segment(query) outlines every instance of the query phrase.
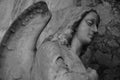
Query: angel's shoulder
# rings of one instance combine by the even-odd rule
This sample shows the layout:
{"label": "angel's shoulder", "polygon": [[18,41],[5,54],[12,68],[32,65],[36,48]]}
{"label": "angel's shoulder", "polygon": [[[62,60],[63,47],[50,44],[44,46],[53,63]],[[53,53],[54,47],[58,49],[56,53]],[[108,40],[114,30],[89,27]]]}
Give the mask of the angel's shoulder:
{"label": "angel's shoulder", "polygon": [[60,51],[62,51],[61,48],[57,42],[49,41],[47,41],[43,43],[39,48],[40,52],[42,51],[43,54],[43,52],[46,53],[48,55],[61,55],[62,52]]}
{"label": "angel's shoulder", "polygon": [[56,42],[51,41],[47,41],[43,43],[40,47],[40,48],[50,50],[57,50],[55,49],[59,50],[60,48],[59,44]]}

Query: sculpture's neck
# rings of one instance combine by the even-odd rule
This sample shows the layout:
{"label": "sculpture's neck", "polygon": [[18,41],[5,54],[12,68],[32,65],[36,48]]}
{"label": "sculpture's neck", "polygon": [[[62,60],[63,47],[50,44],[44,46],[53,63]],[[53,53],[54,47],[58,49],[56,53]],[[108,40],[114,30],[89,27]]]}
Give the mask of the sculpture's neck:
{"label": "sculpture's neck", "polygon": [[80,42],[76,36],[75,36],[72,41],[71,48],[72,52],[77,53],[75,54],[80,55],[82,47],[82,43],[80,43]]}

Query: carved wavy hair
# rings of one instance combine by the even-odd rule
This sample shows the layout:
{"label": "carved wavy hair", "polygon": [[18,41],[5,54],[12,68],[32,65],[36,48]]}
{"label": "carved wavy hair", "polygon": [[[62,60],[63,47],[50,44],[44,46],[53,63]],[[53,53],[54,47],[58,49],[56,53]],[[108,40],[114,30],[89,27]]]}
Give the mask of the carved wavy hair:
{"label": "carved wavy hair", "polygon": [[[63,45],[67,45],[65,46],[70,47],[71,45],[72,40],[76,33],[79,26],[81,22],[85,17],[85,16],[91,12],[93,12],[97,14],[97,25],[96,23],[97,27],[98,27],[100,20],[100,18],[97,12],[96,11],[96,10],[91,9],[91,10],[84,12],[85,13],[80,16],[82,16],[81,19],[76,20],[78,21],[73,21],[73,23],[71,24],[66,24],[66,19],[63,24],[54,35],[53,37],[53,35],[49,36],[50,37],[46,40],[56,41],[57,39],[59,43]],[[69,26],[66,28],[64,28],[64,31],[63,28],[63,27],[67,27],[65,26]]]}

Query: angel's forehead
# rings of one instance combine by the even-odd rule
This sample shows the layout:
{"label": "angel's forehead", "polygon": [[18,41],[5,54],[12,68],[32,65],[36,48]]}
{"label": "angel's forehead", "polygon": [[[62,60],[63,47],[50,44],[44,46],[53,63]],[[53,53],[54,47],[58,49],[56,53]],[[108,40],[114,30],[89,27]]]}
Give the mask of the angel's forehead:
{"label": "angel's forehead", "polygon": [[87,14],[84,19],[92,19],[97,20],[98,18],[97,14],[95,12],[91,12]]}

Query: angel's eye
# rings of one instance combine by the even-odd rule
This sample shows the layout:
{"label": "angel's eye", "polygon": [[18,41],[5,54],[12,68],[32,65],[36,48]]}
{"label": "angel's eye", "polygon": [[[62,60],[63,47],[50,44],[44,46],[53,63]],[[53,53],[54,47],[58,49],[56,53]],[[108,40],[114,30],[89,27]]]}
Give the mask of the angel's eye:
{"label": "angel's eye", "polygon": [[90,26],[94,25],[94,21],[92,20],[86,20],[86,23]]}

